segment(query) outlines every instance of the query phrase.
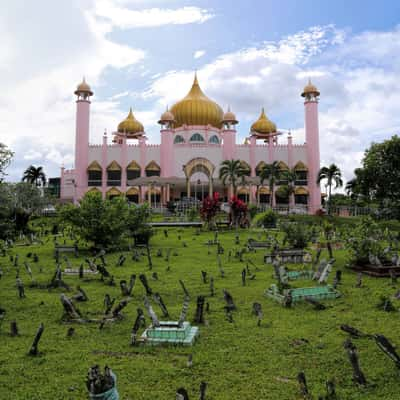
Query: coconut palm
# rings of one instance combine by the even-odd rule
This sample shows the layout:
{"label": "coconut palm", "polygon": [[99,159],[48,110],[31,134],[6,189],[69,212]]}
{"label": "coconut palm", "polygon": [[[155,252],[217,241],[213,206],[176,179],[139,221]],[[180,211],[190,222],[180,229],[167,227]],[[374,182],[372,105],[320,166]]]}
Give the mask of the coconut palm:
{"label": "coconut palm", "polygon": [[294,169],[283,171],[281,173],[281,178],[287,182],[286,186],[280,187],[284,189],[282,190],[285,194],[285,196],[289,198],[289,202],[288,213],[291,205],[293,206],[294,205],[293,196],[295,192],[296,186],[295,187],[296,177],[296,173]]}
{"label": "coconut palm", "polygon": [[341,170],[339,168],[336,164],[332,164],[328,167],[322,167],[318,173],[317,182],[319,185],[322,180],[326,180],[326,184],[328,189],[328,214],[330,214],[331,193],[332,189],[332,185],[335,184],[335,188],[341,187],[343,186],[343,182],[341,174]]}
{"label": "coconut palm", "polygon": [[35,185],[36,187],[40,186],[44,186],[46,182],[46,176],[41,166],[37,167],[36,167],[32,165],[26,169],[23,176],[22,180]]}
{"label": "coconut palm", "polygon": [[281,173],[280,167],[278,161],[275,161],[271,164],[266,164],[261,170],[259,175],[261,186],[265,182],[263,181],[268,180],[269,187],[270,191],[270,205],[272,208],[273,200],[275,183],[280,179]]}
{"label": "coconut palm", "polygon": [[250,171],[244,166],[240,160],[226,160],[221,163],[221,166],[219,172],[219,179],[221,179],[224,186],[227,182],[232,186],[233,195],[236,195],[238,181],[243,177],[249,174]]}

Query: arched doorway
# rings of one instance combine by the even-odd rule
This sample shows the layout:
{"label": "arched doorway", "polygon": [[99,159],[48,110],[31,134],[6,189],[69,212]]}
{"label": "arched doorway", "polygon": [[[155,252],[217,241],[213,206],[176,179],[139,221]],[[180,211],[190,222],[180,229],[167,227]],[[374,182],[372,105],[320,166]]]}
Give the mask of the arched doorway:
{"label": "arched doorway", "polygon": [[139,202],[139,189],[135,187],[131,187],[126,193],[126,197],[129,202],[138,204]]}
{"label": "arched doorway", "polygon": [[210,161],[204,158],[195,158],[190,161],[185,165],[183,169],[186,177],[187,183],[187,197],[200,197],[204,198],[208,195],[213,193],[213,175],[215,167]]}
{"label": "arched doorway", "polygon": [[112,199],[116,197],[118,197],[122,194],[117,188],[113,187],[114,188],[109,189],[106,194],[106,197],[111,200]]}

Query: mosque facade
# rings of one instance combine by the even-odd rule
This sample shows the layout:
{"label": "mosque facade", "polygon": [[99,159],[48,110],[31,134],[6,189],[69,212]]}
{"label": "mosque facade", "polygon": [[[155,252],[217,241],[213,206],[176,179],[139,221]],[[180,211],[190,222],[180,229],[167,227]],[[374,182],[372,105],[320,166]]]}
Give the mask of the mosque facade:
{"label": "mosque facade", "polygon": [[[220,106],[204,94],[195,75],[194,81],[187,95],[160,116],[160,144],[148,143],[143,125],[137,120],[131,109],[125,120],[120,123],[110,139],[105,133],[101,144],[90,144],[89,128],[92,91],[84,79],[75,92],[77,97],[76,120],[75,163],[72,170],[61,169],[61,201],[78,202],[88,190],[101,193],[103,197],[124,196],[131,202],[139,203],[164,204],[184,198],[196,198],[200,200],[215,192],[219,192],[222,198],[228,201],[233,194],[232,186],[223,184],[219,177],[219,170],[224,160],[240,160],[241,164],[248,172],[237,184],[237,196],[249,203],[296,207],[315,213],[321,206],[321,192],[316,180],[320,165],[318,112],[319,90],[309,81],[301,94],[304,99],[305,131],[305,144],[294,144],[291,134],[281,132],[262,110],[258,119],[253,123],[244,144],[237,144],[236,116],[229,108],[225,113]],[[260,180],[260,173],[265,166],[276,161],[282,173],[282,178],[277,179],[272,190],[268,180]],[[284,171],[290,171],[295,178],[291,183],[292,190],[288,196],[280,188],[288,186]]]}

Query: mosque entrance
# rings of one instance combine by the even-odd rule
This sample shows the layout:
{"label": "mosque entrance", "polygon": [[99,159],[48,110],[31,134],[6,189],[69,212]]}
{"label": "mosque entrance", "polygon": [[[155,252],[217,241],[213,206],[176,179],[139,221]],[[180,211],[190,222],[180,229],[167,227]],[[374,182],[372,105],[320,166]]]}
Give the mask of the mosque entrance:
{"label": "mosque entrance", "polygon": [[213,175],[215,167],[210,161],[204,158],[195,158],[188,162],[183,168],[186,177],[187,185],[187,197],[194,197],[201,200],[213,193]]}

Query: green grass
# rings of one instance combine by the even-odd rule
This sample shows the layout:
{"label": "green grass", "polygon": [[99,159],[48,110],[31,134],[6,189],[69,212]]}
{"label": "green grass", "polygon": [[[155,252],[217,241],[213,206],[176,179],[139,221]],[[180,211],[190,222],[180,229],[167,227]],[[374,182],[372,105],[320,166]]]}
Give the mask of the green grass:
{"label": "green grass", "polygon": [[[86,399],[87,394],[84,382],[87,370],[92,364],[109,365],[118,377],[118,389],[122,399],[174,399],[176,387],[185,386],[193,399],[197,398],[201,380],[208,382],[207,398],[226,400],[274,399],[289,400],[299,398],[296,377],[299,371],[304,371],[314,398],[325,393],[325,381],[332,378],[335,382],[341,399],[397,399],[399,375],[394,365],[373,342],[366,339],[353,340],[358,348],[362,368],[369,382],[377,384],[366,389],[358,389],[352,381],[352,371],[342,344],[347,337],[338,327],[344,322],[368,333],[382,333],[398,345],[399,316],[397,312],[387,313],[375,309],[381,295],[392,295],[395,290],[387,279],[364,278],[364,288],[355,289],[356,275],[345,270],[346,251],[336,251],[337,260],[330,282],[337,268],[343,269],[343,284],[339,289],[344,295],[337,300],[327,301],[328,310],[316,312],[310,305],[301,304],[287,310],[263,295],[264,290],[273,282],[272,267],[263,265],[263,250],[246,254],[244,258],[252,260],[261,270],[250,269],[257,277],[244,288],[241,284],[241,271],[244,265],[234,258],[228,263],[228,250],[238,248],[234,244],[234,232],[221,233],[219,237],[226,252],[222,257],[225,278],[220,277],[217,266],[216,247],[211,247],[212,254],[208,256],[205,241],[213,238],[213,233],[205,232],[196,237],[194,228],[181,231],[182,240],[178,240],[178,231],[171,229],[167,240],[160,229],[152,239],[153,270],[158,272],[159,281],[152,281],[145,256],[136,264],[129,255],[124,267],[114,267],[119,253],[107,255],[107,261],[117,283],[116,287],[105,286],[97,277],[91,277],[89,282],[80,282],[78,277],[63,277],[73,288],[80,283],[91,300],[77,305],[83,313],[92,319],[101,315],[105,292],[120,300],[119,279],[129,279],[130,274],[145,272],[153,290],[161,293],[173,319],[177,319],[180,313],[183,296],[178,280],[182,278],[192,297],[188,318],[191,322],[195,312],[196,295],[209,295],[209,286],[202,283],[200,270],[204,270],[215,277],[216,297],[207,297],[211,312],[205,315],[208,324],[200,326],[200,336],[194,347],[130,347],[130,334],[138,307],[143,307],[142,301],[144,290],[139,280],[136,281],[132,300],[123,313],[125,317],[122,321],[106,325],[103,330],[98,330],[98,324],[73,325],[76,331],[72,338],[65,337],[69,324],[61,322],[62,308],[59,298],[60,290],[51,291],[28,288],[29,278],[23,266],[27,252],[36,252],[40,259],[38,264],[28,261],[38,282],[47,283],[55,270],[52,241],[43,246],[15,247],[10,252],[20,255],[21,275],[26,287],[26,299],[18,299],[15,284],[15,270],[7,257],[0,259],[0,265],[5,273],[0,282],[0,306],[8,310],[0,330],[0,398],[17,400]],[[225,319],[222,291],[224,287],[231,293],[239,310],[234,313],[234,324]],[[39,346],[42,355],[30,358],[27,354],[40,322],[46,327]],[[170,259],[171,272],[166,272],[166,260],[155,256],[157,249],[177,248],[179,255]],[[256,326],[256,318],[250,313],[254,301],[262,303],[264,318],[261,328]],[[9,326],[12,319],[17,321],[21,336],[15,338],[9,337]],[[254,232],[240,231],[241,243],[245,243],[251,234],[256,237]],[[193,352],[193,366],[190,370],[186,365],[187,355]],[[78,259],[68,256],[75,267],[79,266],[86,254]],[[309,281],[300,281],[294,285],[311,286]],[[308,340],[308,344],[299,344],[302,338]],[[189,243],[187,248],[182,247],[182,241]],[[154,309],[162,315],[155,304]]]}

